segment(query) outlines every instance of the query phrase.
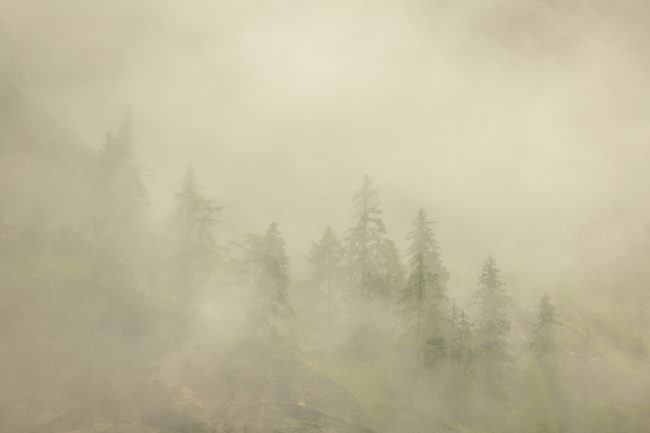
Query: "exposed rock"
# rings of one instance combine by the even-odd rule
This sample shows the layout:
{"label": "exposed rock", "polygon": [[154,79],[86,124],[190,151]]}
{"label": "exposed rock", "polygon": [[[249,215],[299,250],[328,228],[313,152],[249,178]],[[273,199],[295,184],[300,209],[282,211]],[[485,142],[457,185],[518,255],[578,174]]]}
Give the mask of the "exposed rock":
{"label": "exposed rock", "polygon": [[362,426],[366,421],[360,405],[345,389],[312,369],[296,355],[287,350],[263,343],[252,341],[238,345],[232,350],[217,357],[194,353],[185,357],[176,358],[163,368],[163,373],[151,375],[162,378],[149,380],[121,378],[95,391],[92,399],[42,424],[32,433],[97,432],[117,432],[222,433],[325,432],[359,433],[372,431]]}

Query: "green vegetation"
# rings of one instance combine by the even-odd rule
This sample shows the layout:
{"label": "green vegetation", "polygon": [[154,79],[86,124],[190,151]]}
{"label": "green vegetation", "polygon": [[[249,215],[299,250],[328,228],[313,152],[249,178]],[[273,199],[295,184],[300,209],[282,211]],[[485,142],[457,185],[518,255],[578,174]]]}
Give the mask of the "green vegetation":
{"label": "green vegetation", "polygon": [[[443,253],[424,207],[414,217],[404,259],[385,227],[379,191],[367,175],[352,200],[351,227],[342,240],[327,226],[304,259],[310,266],[308,279],[295,282],[279,224],[273,221],[262,234],[248,234],[224,248],[220,207],[202,192],[195,171],[187,170],[165,227],[154,229],[147,219],[147,192],[135,153],[134,126],[127,117],[116,135],[109,134],[98,155],[69,143],[54,127],[49,135],[63,152],[44,155],[40,147],[18,149],[28,161],[21,179],[1,186],[7,197],[18,197],[21,184],[36,174],[49,175],[42,167],[64,166],[70,154],[84,167],[61,181],[56,169],[49,174],[50,192],[61,201],[36,193],[10,212],[7,200],[1,210],[0,269],[3,356],[0,360],[0,431],[69,432],[112,431],[269,431],[271,424],[276,431],[425,431],[521,433],[647,431],[650,396],[650,341],[644,324],[622,313],[598,314],[542,296],[536,308],[513,295],[491,255],[480,268],[464,270],[478,276],[472,300],[463,306],[452,276],[443,262]],[[21,128],[4,132],[9,136],[20,136]]]}

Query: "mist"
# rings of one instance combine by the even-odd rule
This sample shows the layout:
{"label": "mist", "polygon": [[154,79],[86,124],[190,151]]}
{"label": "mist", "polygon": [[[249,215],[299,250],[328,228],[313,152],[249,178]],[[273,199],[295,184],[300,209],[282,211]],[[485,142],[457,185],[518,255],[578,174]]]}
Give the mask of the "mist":
{"label": "mist", "polygon": [[644,1],[402,1],[258,2],[166,1],[62,2],[5,0],[0,7],[0,259],[1,339],[0,432],[172,431],[357,431],[544,432],[647,431],[650,427],[650,339],[649,295],[650,207],[645,199],[650,181],[650,7]]}

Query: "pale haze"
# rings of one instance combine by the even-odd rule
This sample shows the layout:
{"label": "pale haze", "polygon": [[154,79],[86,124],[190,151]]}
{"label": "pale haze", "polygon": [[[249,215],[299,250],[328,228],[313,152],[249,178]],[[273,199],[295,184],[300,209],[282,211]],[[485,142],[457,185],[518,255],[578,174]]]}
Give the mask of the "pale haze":
{"label": "pale haze", "polygon": [[[2,361],[14,377],[11,393],[0,391],[0,432],[208,432],[334,431],[419,432],[641,432],[650,430],[650,268],[650,3],[639,0],[340,1],[162,1],[3,0],[0,4],[0,90],[0,139],[0,216],[1,234],[0,297],[26,315],[8,321],[2,350],[18,353],[20,347],[36,347],[28,363],[15,354]],[[102,409],[84,409],[90,414],[75,424],[55,423],[76,410],[79,395],[97,395],[99,387],[73,372],[92,364],[102,374],[103,364],[87,360],[104,352],[120,359],[106,390],[139,380],[163,382],[183,423],[151,417],[147,391],[136,395],[138,414],[113,419]],[[110,131],[117,136],[125,118],[131,125],[132,162],[147,194],[136,223],[96,223],[114,203],[95,190],[93,171]],[[189,166],[193,169],[199,194],[221,209],[210,231],[222,249],[201,272],[178,263],[196,263],[176,250],[178,194]],[[256,278],[255,249],[272,221],[277,222],[288,260],[286,290],[288,315],[260,334],[243,324],[267,314],[248,305],[271,276]],[[366,175],[379,192],[380,216],[399,257],[380,262],[387,288],[354,266],[355,197]],[[479,277],[489,255],[493,256],[508,297],[508,349],[498,387],[488,379],[490,348],[482,344]],[[413,269],[409,235],[419,207],[425,208],[439,249],[440,269],[429,269],[443,294],[423,306],[405,307]],[[456,367],[436,344],[454,345],[452,304],[466,311],[473,330],[462,385],[446,382]],[[546,292],[557,310],[557,357],[550,371],[532,339],[541,298]],[[308,257],[328,225],[341,243],[341,263],[335,282],[319,280]],[[84,288],[83,300],[52,298],[44,315],[34,298],[51,285],[66,293]],[[148,323],[134,343],[117,330],[123,313]],[[275,408],[290,393],[300,407],[319,412],[318,422]],[[262,373],[246,363],[271,352],[265,391],[250,391]],[[335,286],[341,299],[318,302],[316,280]],[[189,364],[201,364],[211,386],[179,373]],[[112,305],[111,290],[129,280],[139,295],[123,295]],[[267,384],[297,368],[291,392]],[[69,377],[53,380],[44,352],[54,357]],[[591,368],[601,381],[586,390],[579,372]],[[421,337],[420,312],[436,310],[431,327]],[[361,346],[355,338],[374,342],[359,360],[345,351]],[[239,365],[238,385],[220,378],[231,363]],[[329,401],[347,399],[360,410],[351,416]],[[311,401],[295,390],[322,385],[324,391]],[[142,350],[142,368],[126,362],[134,345]],[[85,306],[96,302],[107,317],[97,322]],[[110,226],[110,235],[127,241],[109,245],[98,231]],[[248,389],[228,400],[219,393],[229,386]],[[461,403],[446,403],[443,381]],[[243,400],[254,409],[241,413],[231,409]],[[358,301],[376,289],[382,300]],[[97,334],[102,350],[84,345]],[[417,332],[405,317],[417,311]],[[95,300],[91,280],[103,287]],[[120,264],[106,271],[112,253]],[[534,383],[550,401],[541,404]],[[108,254],[91,264],[94,250]],[[25,325],[33,313],[43,324]],[[373,355],[383,360],[363,368]],[[325,307],[327,320],[314,324]],[[583,348],[593,338],[594,354]],[[209,364],[208,351],[222,363]],[[584,369],[576,359],[593,359]],[[594,394],[587,405],[580,396]]]}

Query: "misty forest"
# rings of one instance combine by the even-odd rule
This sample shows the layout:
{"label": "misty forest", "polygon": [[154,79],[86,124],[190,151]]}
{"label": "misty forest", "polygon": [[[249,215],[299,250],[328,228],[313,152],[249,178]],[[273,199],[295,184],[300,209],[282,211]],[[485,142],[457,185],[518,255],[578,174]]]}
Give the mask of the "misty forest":
{"label": "misty forest", "polygon": [[303,433],[319,432],[598,433],[650,433],[650,6],[642,0],[491,0],[483,2],[421,1],[161,1],[3,0],[0,4],[0,432]]}

